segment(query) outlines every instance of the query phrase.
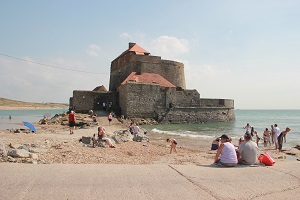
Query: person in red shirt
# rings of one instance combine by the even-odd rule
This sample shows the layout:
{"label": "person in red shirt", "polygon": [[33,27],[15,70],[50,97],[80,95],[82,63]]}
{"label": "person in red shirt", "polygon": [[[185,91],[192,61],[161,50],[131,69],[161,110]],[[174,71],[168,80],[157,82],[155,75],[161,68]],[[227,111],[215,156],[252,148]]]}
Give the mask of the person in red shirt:
{"label": "person in red shirt", "polygon": [[74,129],[76,122],[76,120],[75,113],[72,109],[69,114],[69,120],[70,134],[74,134]]}

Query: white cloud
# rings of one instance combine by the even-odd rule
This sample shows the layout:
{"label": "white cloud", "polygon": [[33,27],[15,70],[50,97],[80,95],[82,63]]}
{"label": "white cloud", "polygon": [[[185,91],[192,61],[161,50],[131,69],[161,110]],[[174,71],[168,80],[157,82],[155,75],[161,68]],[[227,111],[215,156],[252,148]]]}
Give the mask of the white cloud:
{"label": "white cloud", "polygon": [[124,39],[132,39],[132,37],[128,32],[124,32],[120,34],[120,37]]}
{"label": "white cloud", "polygon": [[160,36],[152,41],[150,45],[152,55],[158,55],[164,58],[172,59],[176,59],[177,56],[184,54],[189,52],[189,44],[188,40],[184,39],[180,39],[172,36]]}
{"label": "white cloud", "polygon": [[94,44],[90,44],[87,49],[86,52],[89,56],[91,56],[95,57],[99,56],[99,54],[101,50],[101,49],[98,45]]}
{"label": "white cloud", "polygon": [[[1,97],[32,102],[57,102],[68,103],[69,99],[73,94],[73,90],[92,90],[97,86],[102,84],[108,82],[108,78],[107,74],[80,73],[75,71],[66,70],[40,65],[28,62],[24,62],[6,58],[0,59],[1,72],[6,76],[1,76],[0,92],[1,90]],[[57,59],[45,61],[44,63],[49,63],[49,65],[54,66],[75,70],[85,71],[85,64],[77,60],[66,60],[58,57]],[[35,62],[32,58],[23,58],[34,62]]]}

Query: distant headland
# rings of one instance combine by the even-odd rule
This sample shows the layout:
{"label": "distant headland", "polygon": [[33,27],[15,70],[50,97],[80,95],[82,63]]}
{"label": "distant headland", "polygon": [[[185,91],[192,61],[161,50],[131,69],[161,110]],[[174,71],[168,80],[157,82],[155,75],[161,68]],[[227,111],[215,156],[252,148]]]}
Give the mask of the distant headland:
{"label": "distant headland", "polygon": [[15,100],[4,98],[0,98],[0,110],[23,110],[42,109],[62,109],[66,108],[67,109],[69,108],[68,104],[58,103],[41,103],[27,102]]}

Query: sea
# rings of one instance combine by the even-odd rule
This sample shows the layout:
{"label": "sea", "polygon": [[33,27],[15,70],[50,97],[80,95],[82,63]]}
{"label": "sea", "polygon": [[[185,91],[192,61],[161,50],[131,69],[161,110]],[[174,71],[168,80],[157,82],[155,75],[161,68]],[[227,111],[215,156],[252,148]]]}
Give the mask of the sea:
{"label": "sea", "polygon": [[[248,122],[262,138],[263,133],[266,128],[271,129],[271,125],[277,124],[281,131],[285,130],[286,127],[290,127],[291,131],[287,135],[287,141],[284,145],[285,148],[290,148],[295,146],[300,143],[300,110],[235,110],[235,118],[236,118],[234,122],[211,123],[197,124],[169,124],[159,125],[143,126],[143,128],[149,131],[159,134],[164,134],[175,137],[178,139],[182,138],[187,138],[192,139],[197,141],[199,139],[207,141],[207,144],[211,144],[212,140],[222,135],[222,134],[226,134],[231,137],[234,144],[238,145],[238,139],[243,136],[246,131],[244,128]],[[263,146],[263,141],[261,138],[259,146]]]}
{"label": "sea", "polygon": [[[60,114],[69,110],[67,109],[44,109],[46,110],[40,109],[36,109],[34,110],[0,110],[0,130],[5,130],[15,128],[20,128],[18,129],[25,128],[23,129],[27,128],[23,125],[23,122],[27,122],[32,123],[39,122],[44,116],[49,119],[55,116],[55,114]],[[11,116],[11,120],[10,118],[9,116]]]}
{"label": "sea", "polygon": [[[243,110],[235,110],[235,116],[236,120],[233,122],[211,123],[197,124],[172,124],[150,125],[142,126],[142,128],[154,134],[161,135],[168,135],[168,137],[173,137],[191,140],[203,140],[210,144],[213,139],[224,134],[226,134],[232,138],[235,145],[239,138],[244,135],[245,131],[244,127],[249,123],[256,130],[261,138],[265,129],[266,128],[271,129],[271,125],[276,123],[282,132],[286,127],[290,127],[291,129],[287,136],[287,142],[283,145],[286,147],[293,147],[300,143],[300,110]],[[49,118],[53,117],[56,114],[60,114],[67,111],[67,109],[49,109],[45,110],[0,110],[0,130],[4,130],[14,128],[26,128],[23,124],[23,120],[32,123],[37,122],[45,116]],[[9,114],[13,118],[9,119]],[[263,143],[262,139],[259,143]]]}

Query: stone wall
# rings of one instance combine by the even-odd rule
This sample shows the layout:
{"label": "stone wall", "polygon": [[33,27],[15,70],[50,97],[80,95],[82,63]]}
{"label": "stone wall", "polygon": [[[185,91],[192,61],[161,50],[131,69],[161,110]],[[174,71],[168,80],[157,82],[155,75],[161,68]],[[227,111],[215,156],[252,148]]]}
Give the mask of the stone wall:
{"label": "stone wall", "polygon": [[160,66],[157,70],[157,74],[158,73],[163,77],[175,85],[175,86],[180,87],[183,89],[186,89],[185,75],[184,72],[184,64],[179,62],[166,60],[161,60]]}
{"label": "stone wall", "polygon": [[201,98],[200,101],[200,107],[206,108],[207,107],[224,107],[234,109],[234,100],[228,99],[211,99]]}
{"label": "stone wall", "polygon": [[175,107],[200,107],[200,95],[197,90],[184,90],[180,91],[176,91],[175,94],[176,98]]}
{"label": "stone wall", "polygon": [[147,83],[149,84],[144,83],[128,82],[126,84],[119,87],[119,96],[120,96],[119,100],[121,111],[121,112],[124,116],[152,118],[156,116],[155,109],[157,103],[161,102],[162,98],[159,84],[153,83]]}
{"label": "stone wall", "polygon": [[[95,109],[94,108],[94,99],[98,98],[98,97],[100,94],[100,92],[90,91],[80,91],[76,90],[74,91],[73,92],[73,106],[77,112],[84,112]],[[100,105],[100,102],[99,103]]]}
{"label": "stone wall", "polygon": [[[186,88],[185,81],[184,71],[184,67],[183,63],[175,62],[176,61],[161,60],[160,57],[155,56],[135,55],[131,55],[131,59],[129,63],[123,62],[120,64],[127,63],[121,67],[120,66],[116,67],[111,67],[109,91],[116,91],[118,87],[124,79],[128,77],[132,72],[143,73],[152,73],[160,75],[173,84],[178,87],[184,89]],[[112,63],[112,66],[117,64]]]}
{"label": "stone wall", "polygon": [[234,121],[235,119],[234,109],[224,108],[174,108],[166,110],[162,109],[159,111],[160,113],[157,120],[161,123],[183,124],[186,123],[195,124],[211,122],[221,122]]}
{"label": "stone wall", "polygon": [[103,104],[104,102],[107,106],[110,102],[112,111],[118,112],[118,105],[119,103],[118,98],[118,93],[114,92],[100,92],[92,91],[78,90],[74,90],[73,92],[72,103],[72,107],[70,106],[71,108],[75,108],[76,111],[85,113],[89,111],[90,110],[102,110]]}

